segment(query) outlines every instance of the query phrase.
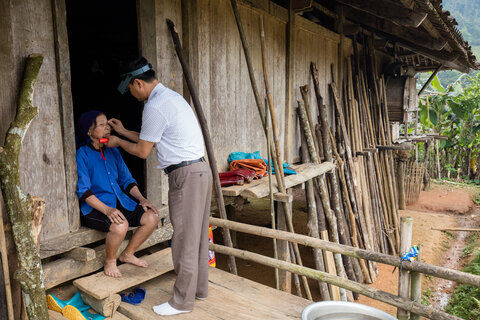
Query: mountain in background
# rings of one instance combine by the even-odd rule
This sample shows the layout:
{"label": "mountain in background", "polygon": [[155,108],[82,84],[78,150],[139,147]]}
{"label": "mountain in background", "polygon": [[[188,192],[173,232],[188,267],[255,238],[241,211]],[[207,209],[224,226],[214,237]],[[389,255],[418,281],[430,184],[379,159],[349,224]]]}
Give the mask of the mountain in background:
{"label": "mountain in background", "polygon": [[[478,61],[480,58],[480,0],[443,0],[443,9],[450,11],[451,15],[455,18],[458,24],[457,28],[460,30],[465,40],[472,46],[472,50]],[[443,72],[439,72],[438,77],[444,87],[457,80],[461,75],[461,73],[457,71],[445,71]],[[419,82],[423,83],[429,78],[429,73],[423,73],[418,75]],[[470,76],[479,71],[474,70],[469,73]]]}

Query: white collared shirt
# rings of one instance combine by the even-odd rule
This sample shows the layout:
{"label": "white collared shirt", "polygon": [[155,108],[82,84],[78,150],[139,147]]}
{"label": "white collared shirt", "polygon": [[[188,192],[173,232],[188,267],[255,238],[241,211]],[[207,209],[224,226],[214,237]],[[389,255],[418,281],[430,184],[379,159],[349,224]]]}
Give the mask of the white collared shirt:
{"label": "white collared shirt", "polygon": [[155,143],[159,164],[158,168],[162,169],[174,164],[184,161],[194,160],[204,156],[204,145],[202,133],[197,119],[191,107],[181,95],[159,83],[153,89],[144,107],[142,118],[142,125],[139,139]]}

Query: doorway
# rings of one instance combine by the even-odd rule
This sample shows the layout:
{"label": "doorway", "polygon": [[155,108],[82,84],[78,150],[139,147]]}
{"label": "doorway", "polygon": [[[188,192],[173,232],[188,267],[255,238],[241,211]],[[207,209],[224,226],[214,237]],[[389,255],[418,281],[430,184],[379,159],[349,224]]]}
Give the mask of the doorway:
{"label": "doorway", "polygon": [[[67,25],[70,59],[72,96],[75,125],[77,124],[78,118],[83,112],[94,109],[105,112],[108,118],[114,117],[121,120],[126,128],[130,130],[140,131],[143,105],[129,94],[121,95],[117,90],[122,63],[134,58],[139,55],[139,49],[136,1],[92,0],[77,1],[73,0],[66,0],[67,16]],[[141,191],[145,193],[145,161],[129,154],[119,148],[125,161],[133,176],[137,181]]]}

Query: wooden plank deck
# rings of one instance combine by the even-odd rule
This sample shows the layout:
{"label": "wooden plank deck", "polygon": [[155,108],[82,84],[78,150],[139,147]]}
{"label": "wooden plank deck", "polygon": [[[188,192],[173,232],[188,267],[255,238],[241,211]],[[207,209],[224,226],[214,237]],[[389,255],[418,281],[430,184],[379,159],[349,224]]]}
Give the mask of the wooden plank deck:
{"label": "wooden plank deck", "polygon": [[[198,320],[225,319],[248,320],[267,319],[300,319],[302,310],[311,302],[304,299],[231,274],[212,267],[209,274],[209,297],[203,301],[196,300],[193,312],[177,315],[174,319],[193,319]],[[170,319],[172,316],[160,316],[154,313],[152,307],[167,301],[171,297],[176,274],[171,272],[151,280],[141,286],[146,289],[146,298],[141,304],[136,306],[122,302],[117,312],[121,313],[132,320],[156,319]]]}
{"label": "wooden plank deck", "polygon": [[[292,165],[292,168],[298,173],[294,175],[289,175],[285,177],[285,184],[286,188],[290,188],[302,183],[315,177],[335,169],[335,164],[331,162],[324,162],[320,164],[307,163],[298,165]],[[269,183],[268,178],[263,178],[259,180],[255,180],[248,184],[231,186],[222,188],[222,192],[224,196],[238,196],[254,198],[262,198],[269,195]],[[273,180],[273,192],[276,193],[278,192],[276,179]]]}

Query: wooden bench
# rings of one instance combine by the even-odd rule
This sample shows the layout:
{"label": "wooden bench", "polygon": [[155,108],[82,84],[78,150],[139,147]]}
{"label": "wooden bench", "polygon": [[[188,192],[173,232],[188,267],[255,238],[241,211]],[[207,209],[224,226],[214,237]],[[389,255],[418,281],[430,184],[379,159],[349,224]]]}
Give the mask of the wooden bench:
{"label": "wooden bench", "polygon": [[[324,162],[320,164],[307,163],[298,165],[292,165],[291,168],[297,172],[297,174],[285,176],[285,187],[288,189],[305,182],[313,178],[324,174],[335,169],[335,164],[331,162]],[[222,188],[222,192],[224,196],[235,197],[240,196],[246,198],[263,198],[269,196],[269,180],[267,176],[259,180],[255,180],[250,183],[242,185],[236,185]],[[282,201],[283,195],[279,194],[278,192],[276,179],[273,177],[273,188],[274,196],[277,201]]]}

